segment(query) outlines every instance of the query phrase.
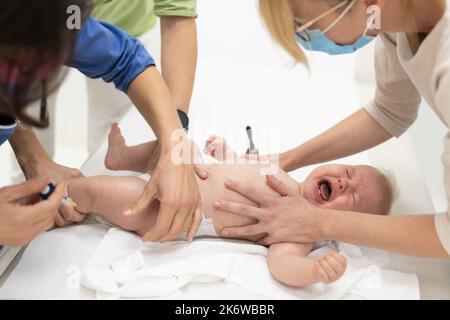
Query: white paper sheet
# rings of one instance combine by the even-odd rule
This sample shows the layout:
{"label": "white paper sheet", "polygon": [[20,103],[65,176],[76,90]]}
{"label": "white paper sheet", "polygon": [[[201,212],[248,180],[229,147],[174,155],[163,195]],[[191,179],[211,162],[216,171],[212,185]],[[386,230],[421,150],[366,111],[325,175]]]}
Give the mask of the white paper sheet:
{"label": "white paper sheet", "polygon": [[[348,269],[341,279],[330,285],[318,284],[299,289],[291,288],[281,284],[271,277],[266,261],[267,248],[247,242],[227,241],[220,239],[207,239],[197,240],[192,243],[180,241],[163,244],[144,244],[138,236],[113,228],[111,228],[83,269],[83,285],[97,292],[98,298],[165,298],[183,289],[189,284],[213,284],[232,283],[250,292],[272,299],[344,299],[354,296],[364,299],[403,299],[412,300],[421,298],[416,275],[395,272],[384,268],[388,262],[387,255],[381,251],[365,250],[352,245],[338,243],[337,248],[348,260]],[[333,250],[333,246],[325,246],[311,253],[311,257],[319,256]]]}

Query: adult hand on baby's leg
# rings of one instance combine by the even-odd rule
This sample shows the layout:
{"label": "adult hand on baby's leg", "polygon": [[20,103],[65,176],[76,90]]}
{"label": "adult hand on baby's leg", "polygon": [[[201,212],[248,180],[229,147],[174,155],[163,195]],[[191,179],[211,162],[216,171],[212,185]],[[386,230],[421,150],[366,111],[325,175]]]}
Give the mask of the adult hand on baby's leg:
{"label": "adult hand on baby's leg", "polygon": [[[62,184],[67,184],[71,180],[83,176],[79,170],[63,166],[56,163],[50,160],[44,161],[37,166],[33,172],[26,172],[26,177],[28,179],[40,176],[48,176],[51,178],[51,182],[57,185]],[[83,221],[85,219],[86,215],[79,213],[74,207],[65,204],[61,204],[54,222],[57,227],[62,227]]]}
{"label": "adult hand on baby's leg", "polygon": [[[76,210],[75,206],[74,205],[62,203],[59,209],[58,214],[55,218],[55,222],[56,226],[61,227],[61,228],[70,225],[81,222],[82,221],[86,218],[87,214],[82,213]],[[68,196],[68,192],[67,189],[69,183],[71,182],[67,183],[66,188],[65,195]],[[82,176],[81,174],[80,177]]]}
{"label": "adult hand on baby's leg", "polygon": [[152,149],[152,152],[150,156],[148,164],[145,171],[150,174],[152,174],[156,167],[159,161],[161,154],[161,149],[159,144],[157,140],[151,142],[152,146],[151,151]]}
{"label": "adult hand on baby's leg", "polygon": [[315,261],[313,268],[313,273],[317,282],[328,284],[332,283],[340,279],[345,272],[347,266],[347,262],[345,257],[338,253],[334,252],[329,253]]}
{"label": "adult hand on baby's leg", "polygon": [[[152,149],[152,154],[151,154],[149,162],[146,168],[145,172],[152,174],[154,171],[159,161],[161,154],[161,150],[157,140],[151,142],[152,146],[151,151]],[[201,159],[200,152],[194,143],[194,151],[193,149],[194,155],[194,169],[198,177],[203,180],[208,180],[208,173],[205,169],[201,167]]]}
{"label": "adult hand on baby's leg", "polygon": [[[171,141],[167,147],[161,146],[161,156],[149,182],[141,195],[130,208],[123,213],[126,216],[143,215],[153,201],[159,201],[160,205],[159,211],[155,225],[143,237],[145,241],[154,242],[165,242],[175,239],[182,234],[188,232],[191,228],[190,222],[195,213],[196,209],[201,206],[201,197],[199,192],[193,164],[194,162],[192,150],[193,143],[185,135],[181,135],[181,142]],[[178,151],[176,154],[174,150]]]}
{"label": "adult hand on baby's leg", "polygon": [[81,222],[85,219],[87,215],[83,213],[78,212],[74,207],[67,205],[63,204],[59,209],[59,213],[58,214],[55,218],[55,224],[59,227],[63,227],[77,223]]}
{"label": "adult hand on baby's leg", "polygon": [[[194,238],[197,233],[201,223],[203,219],[202,210],[201,208],[197,208],[195,212],[193,217],[185,224],[186,236],[187,240],[191,242]],[[189,230],[189,225],[191,226]]]}

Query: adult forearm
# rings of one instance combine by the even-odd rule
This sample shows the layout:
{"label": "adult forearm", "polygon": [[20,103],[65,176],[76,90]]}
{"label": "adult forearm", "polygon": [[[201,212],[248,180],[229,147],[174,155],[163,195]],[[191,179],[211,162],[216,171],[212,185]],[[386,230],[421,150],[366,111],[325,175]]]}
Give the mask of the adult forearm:
{"label": "adult forearm", "polygon": [[361,109],[329,130],[317,137],[307,142],[295,149],[287,152],[281,155],[281,159],[282,167],[287,171],[292,171],[305,166],[330,161],[355,154],[370,149],[388,140],[393,137],[385,130],[363,109]]}
{"label": "adult forearm", "polygon": [[174,130],[182,129],[170,92],[163,78],[155,67],[150,67],[137,77],[131,84],[129,88],[128,94],[130,98],[144,118],[154,131],[163,150],[172,144],[171,137]]}
{"label": "adult forearm", "polygon": [[36,176],[37,169],[38,165],[44,161],[51,161],[51,159],[39,141],[31,127],[26,127],[18,126],[17,130],[13,136],[10,140],[10,143],[19,164],[22,170],[27,178]]}
{"label": "adult forearm", "polygon": [[380,216],[349,212],[329,211],[323,213],[321,219],[322,223],[321,234],[321,238],[326,239],[331,239],[385,250],[407,255],[414,256],[434,258],[450,258],[441,243],[437,235],[434,223],[434,215],[394,216]]}
{"label": "adult forearm", "polygon": [[162,73],[171,93],[176,108],[181,109],[188,113],[193,90],[197,61],[197,34],[195,18],[185,17],[163,16],[161,19],[162,57]]}

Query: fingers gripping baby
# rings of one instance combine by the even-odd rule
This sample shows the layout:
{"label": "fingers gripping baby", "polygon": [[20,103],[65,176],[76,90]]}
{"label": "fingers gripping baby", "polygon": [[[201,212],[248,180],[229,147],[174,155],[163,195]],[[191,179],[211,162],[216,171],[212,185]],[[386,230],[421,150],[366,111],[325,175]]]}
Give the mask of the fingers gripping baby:
{"label": "fingers gripping baby", "polygon": [[[281,169],[274,175],[287,185],[296,190],[307,200],[316,206],[330,209],[370,213],[382,215],[388,213],[393,199],[393,191],[388,179],[378,170],[369,166],[325,165],[313,170],[304,182],[298,183]],[[125,177],[98,176],[74,179],[68,186],[68,193],[77,205],[78,212],[89,214],[94,213],[111,223],[123,229],[143,236],[155,225],[158,218],[159,203],[155,200],[144,214],[133,216],[124,216],[123,212],[133,204],[142,193],[146,185],[146,181],[138,177]],[[204,168],[208,170],[208,180],[198,179],[199,188],[202,198],[203,219],[210,221],[217,235],[222,234],[222,230],[228,227],[244,226],[255,223],[254,219],[224,212],[214,208],[214,202],[219,199],[257,206],[249,200],[225,188],[224,182],[229,179],[239,182],[251,183],[255,191],[265,194],[275,196],[276,192],[267,186],[265,176],[261,175],[261,164],[234,164],[238,156],[222,138],[213,135],[206,143],[205,153],[217,159],[219,163]],[[331,253],[314,260],[307,258],[314,244],[302,244],[284,243],[272,245],[269,249],[268,258],[268,266],[275,279],[289,286],[301,287],[317,283],[330,283],[336,281],[345,273],[347,259],[338,253]],[[121,170],[145,173],[151,156],[157,146],[154,142],[133,146],[128,146],[117,125],[113,125],[109,137],[109,146],[105,161],[106,167],[111,170]],[[257,242],[266,235],[243,239]]]}

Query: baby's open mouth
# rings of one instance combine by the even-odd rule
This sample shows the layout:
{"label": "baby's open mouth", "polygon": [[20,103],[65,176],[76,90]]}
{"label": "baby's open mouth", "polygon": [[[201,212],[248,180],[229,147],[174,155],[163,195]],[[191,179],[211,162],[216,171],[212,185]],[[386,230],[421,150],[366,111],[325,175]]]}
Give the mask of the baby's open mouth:
{"label": "baby's open mouth", "polygon": [[318,185],[319,196],[320,196],[323,201],[329,201],[332,193],[332,189],[331,185],[328,181],[324,180],[321,180]]}

